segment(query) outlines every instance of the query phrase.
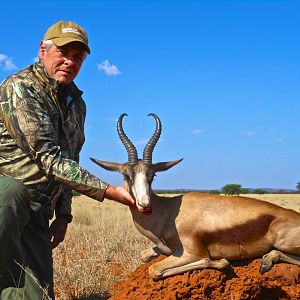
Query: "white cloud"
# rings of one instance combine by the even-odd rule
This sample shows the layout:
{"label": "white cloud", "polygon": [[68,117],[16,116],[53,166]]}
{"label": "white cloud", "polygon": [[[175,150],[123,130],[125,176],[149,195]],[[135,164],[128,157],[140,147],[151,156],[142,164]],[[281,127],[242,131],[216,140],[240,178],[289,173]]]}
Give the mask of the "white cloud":
{"label": "white cloud", "polygon": [[106,75],[111,76],[116,76],[121,74],[121,72],[116,65],[111,64],[107,59],[102,62],[97,64],[97,70],[102,71],[104,71]]}
{"label": "white cloud", "polygon": [[203,132],[203,130],[201,129],[194,129],[196,130],[192,130],[191,133],[192,134],[202,134]]}
{"label": "white cloud", "polygon": [[243,136],[253,136],[257,133],[253,131],[243,131],[239,133]]}
{"label": "white cloud", "polygon": [[9,70],[16,70],[17,68],[12,59],[13,58],[8,57],[7,55],[3,54],[0,53],[0,67],[1,69],[6,71]]}
{"label": "white cloud", "polygon": [[37,56],[32,59],[33,63],[35,63],[39,61],[39,57]]}

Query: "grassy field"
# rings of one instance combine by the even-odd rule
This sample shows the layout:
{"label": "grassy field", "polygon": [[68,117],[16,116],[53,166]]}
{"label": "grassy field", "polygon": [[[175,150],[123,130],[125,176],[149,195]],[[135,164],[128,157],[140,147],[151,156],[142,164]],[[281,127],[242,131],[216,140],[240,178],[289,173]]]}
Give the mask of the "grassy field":
{"label": "grassy field", "polygon": [[[146,247],[148,247],[151,243],[138,233],[133,224],[130,213],[128,208],[112,201],[105,200],[102,204],[83,196],[73,198],[73,210],[74,220],[69,226],[65,241],[54,250],[55,290],[57,300],[91,300],[108,299],[114,291],[110,290],[113,283],[121,279],[136,268],[141,262],[139,259],[139,252]],[[245,196],[261,199],[284,207],[293,209],[300,212],[300,194],[267,194],[265,195],[247,195]]]}
{"label": "grassy field", "polygon": [[73,221],[69,226],[65,241],[54,250],[55,290],[57,300],[82,299],[107,299],[109,296],[109,286],[114,282],[121,279],[122,274],[127,274],[136,268],[140,262],[138,253],[150,243],[143,236],[139,235],[132,222],[130,212],[127,207],[106,199],[102,204],[83,196],[73,198],[73,213],[74,217]]}

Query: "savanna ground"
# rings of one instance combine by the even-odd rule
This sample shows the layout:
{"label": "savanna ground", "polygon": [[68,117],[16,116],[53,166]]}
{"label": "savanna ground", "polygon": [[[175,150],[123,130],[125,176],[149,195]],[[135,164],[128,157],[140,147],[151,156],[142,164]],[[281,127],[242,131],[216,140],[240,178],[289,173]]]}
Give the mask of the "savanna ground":
{"label": "savanna ground", "polygon": [[[189,272],[156,282],[149,278],[147,271],[150,264],[142,264],[139,258],[140,251],[152,244],[135,230],[128,207],[106,200],[102,204],[83,196],[73,198],[73,221],[69,226],[65,241],[54,250],[55,288],[57,300],[102,300],[111,298],[116,300],[133,299],[225,299],[233,300],[248,299],[274,300],[279,299],[300,299],[300,284],[297,284],[300,279],[300,268],[285,264],[279,264],[263,276],[259,274],[259,260],[234,263],[232,269],[225,272],[211,269]],[[265,195],[246,195],[271,202],[284,207],[293,209],[300,212],[300,194],[267,194]]]}

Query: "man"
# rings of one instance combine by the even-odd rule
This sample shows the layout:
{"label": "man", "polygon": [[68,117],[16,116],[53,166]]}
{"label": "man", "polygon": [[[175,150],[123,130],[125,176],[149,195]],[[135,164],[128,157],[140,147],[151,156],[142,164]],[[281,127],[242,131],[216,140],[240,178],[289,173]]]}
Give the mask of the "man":
{"label": "man", "polygon": [[[49,28],[40,44],[39,61],[6,79],[0,86],[0,299],[24,299],[29,300],[54,299],[53,284],[52,251],[64,238],[68,223],[72,221],[71,208],[72,189],[100,201],[107,198],[128,205],[134,205],[134,201],[124,188],[109,185],[79,166],[79,153],[84,142],[84,125],[86,110],[85,104],[81,97],[82,93],[73,82],[90,50],[86,33],[80,26],[73,22],[60,21]],[[55,218],[49,229],[49,221],[55,213]]]}

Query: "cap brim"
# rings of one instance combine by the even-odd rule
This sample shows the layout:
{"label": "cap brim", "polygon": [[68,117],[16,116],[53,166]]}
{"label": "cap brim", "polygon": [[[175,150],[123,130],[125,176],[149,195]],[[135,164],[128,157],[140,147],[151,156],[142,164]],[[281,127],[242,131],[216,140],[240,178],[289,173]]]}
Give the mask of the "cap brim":
{"label": "cap brim", "polygon": [[84,48],[87,52],[89,54],[91,53],[90,48],[88,46],[82,39],[74,37],[64,37],[62,38],[55,38],[51,39],[56,46],[63,46],[69,43],[74,42],[80,42],[83,46]]}

